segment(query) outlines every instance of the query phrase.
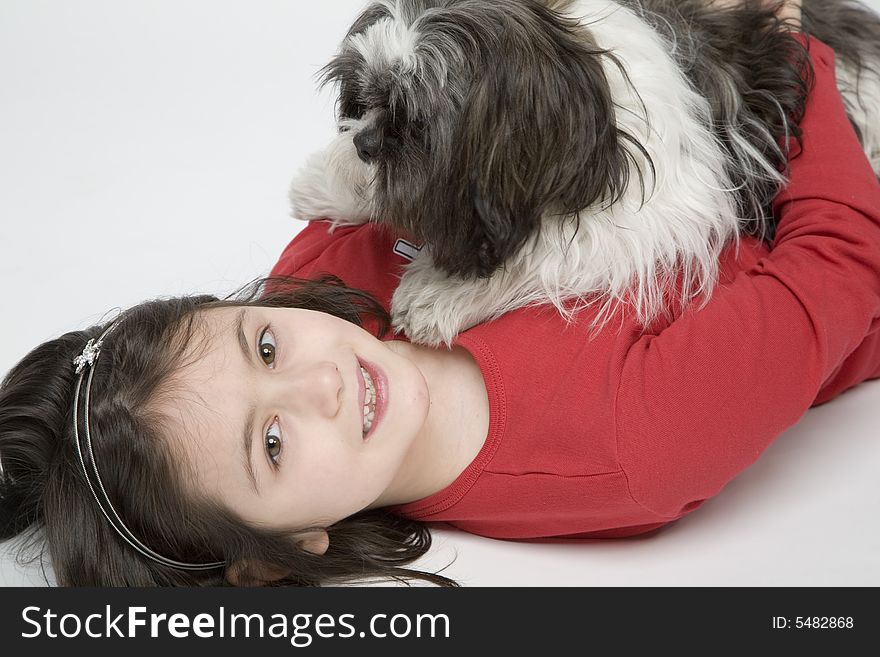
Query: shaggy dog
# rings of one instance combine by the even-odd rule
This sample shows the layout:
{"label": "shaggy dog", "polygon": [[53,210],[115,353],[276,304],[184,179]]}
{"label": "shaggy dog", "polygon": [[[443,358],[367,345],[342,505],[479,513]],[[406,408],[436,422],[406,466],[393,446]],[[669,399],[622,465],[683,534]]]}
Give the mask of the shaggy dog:
{"label": "shaggy dog", "polygon": [[[670,289],[679,289],[682,305],[702,293],[707,301],[717,277],[720,251],[744,233],[770,241],[776,229],[769,205],[783,182],[788,148],[799,136],[798,124],[812,80],[807,52],[775,18],[776,3],[745,0],[732,7],[701,0],[385,0],[371,4],[355,21],[324,76],[339,85],[339,134],[324,150],[312,156],[290,186],[294,216],[303,219],[331,219],[333,227],[377,220],[426,244],[408,266],[392,299],[393,326],[415,342],[448,345],[459,331],[527,304],[551,302],[568,318],[583,307],[598,305],[592,328],[599,329],[622,303],[630,306],[643,327],[668,310]],[[839,84],[852,119],[876,170],[880,171],[880,17],[853,0],[804,1],[804,28],[837,50]]]}

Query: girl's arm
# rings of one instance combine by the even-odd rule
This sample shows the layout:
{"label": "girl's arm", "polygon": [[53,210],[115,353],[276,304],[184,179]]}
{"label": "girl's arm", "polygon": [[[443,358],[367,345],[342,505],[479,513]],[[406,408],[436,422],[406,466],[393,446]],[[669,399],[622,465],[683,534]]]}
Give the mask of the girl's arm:
{"label": "girl's arm", "polygon": [[[803,150],[791,160],[790,183],[774,203],[780,219],[774,250],[752,269],[742,272],[728,285],[716,287],[710,302],[701,310],[689,310],[661,333],[642,337],[629,350],[623,363],[616,401],[618,454],[634,500],[663,517],[674,519],[716,493],[739,472],[755,461],[776,436],[796,423],[816,399],[821,388],[872,331],[880,327],[880,186],[848,121],[834,78],[834,53],[823,43],[811,39],[808,43],[816,76],[803,121]],[[860,350],[866,358],[880,358],[880,349]],[[880,369],[880,363],[869,363],[863,371]]]}

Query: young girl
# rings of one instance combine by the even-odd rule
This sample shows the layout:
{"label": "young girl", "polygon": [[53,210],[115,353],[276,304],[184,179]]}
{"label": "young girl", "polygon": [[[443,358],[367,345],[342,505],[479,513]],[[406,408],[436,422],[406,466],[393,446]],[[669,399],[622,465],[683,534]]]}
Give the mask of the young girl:
{"label": "young girl", "polygon": [[[773,439],[809,409],[880,372],[880,188],[845,117],[834,82],[834,54],[819,42],[809,41],[816,81],[803,123],[803,150],[791,160],[791,184],[775,203],[781,219],[773,251],[747,239],[724,255],[722,281],[703,310],[682,309],[644,335],[627,315],[591,341],[586,338],[587,312],[570,326],[548,308],[525,308],[461,334],[451,351],[426,349],[384,332],[389,298],[409,246],[371,225],[328,233],[322,223],[311,224],[287,247],[272,274],[316,281],[271,279],[223,302],[207,296],[143,303],[105,325],[71,333],[39,346],[7,375],[0,389],[0,540],[42,527],[59,582],[79,585],[318,584],[371,576],[417,576],[443,585],[447,579],[403,567],[428,550],[430,535],[421,521],[443,520],[477,534],[502,538],[629,536],[661,527],[692,511],[755,460]],[[325,276],[339,276],[351,289]]]}

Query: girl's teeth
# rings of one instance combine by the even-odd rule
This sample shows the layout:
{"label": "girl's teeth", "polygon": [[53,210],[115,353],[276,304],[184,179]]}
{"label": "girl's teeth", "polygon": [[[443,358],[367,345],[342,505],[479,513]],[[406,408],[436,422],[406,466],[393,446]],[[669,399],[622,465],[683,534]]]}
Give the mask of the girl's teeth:
{"label": "girl's teeth", "polygon": [[374,385],[371,376],[362,366],[361,369],[365,384],[365,395],[363,411],[364,421],[363,430],[364,435],[371,429],[375,414],[375,402],[376,398]]}

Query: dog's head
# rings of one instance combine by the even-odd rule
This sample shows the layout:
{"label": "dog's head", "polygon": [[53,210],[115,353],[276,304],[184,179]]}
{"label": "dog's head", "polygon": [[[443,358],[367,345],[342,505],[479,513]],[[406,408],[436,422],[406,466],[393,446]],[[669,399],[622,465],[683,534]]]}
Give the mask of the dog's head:
{"label": "dog's head", "polygon": [[338,113],[353,132],[353,146],[372,176],[371,201],[374,217],[429,244],[435,264],[451,274],[489,276],[539,228],[542,215],[565,215],[617,197],[628,183],[627,138],[616,127],[613,103],[602,60],[611,55],[597,47],[584,27],[550,8],[566,3],[523,0],[387,0],[373,4],[354,22],[338,54],[323,71],[325,79],[339,84]]}

